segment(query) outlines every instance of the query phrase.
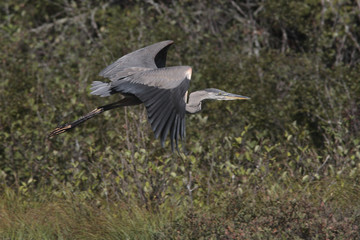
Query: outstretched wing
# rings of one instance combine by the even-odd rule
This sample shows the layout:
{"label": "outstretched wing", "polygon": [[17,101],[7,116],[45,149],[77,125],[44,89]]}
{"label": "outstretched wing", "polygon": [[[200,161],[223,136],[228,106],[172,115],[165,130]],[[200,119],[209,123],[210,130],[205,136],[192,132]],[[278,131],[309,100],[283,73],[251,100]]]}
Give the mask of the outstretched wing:
{"label": "outstretched wing", "polygon": [[111,93],[133,94],[143,102],[147,110],[148,115],[148,119],[157,139],[159,136],[163,147],[164,143],[169,132],[170,132],[170,136],[172,151],[174,148],[174,142],[178,150],[178,143],[179,137],[184,140],[185,136],[185,105],[186,105],[184,97],[189,86],[191,75],[191,67],[185,66],[178,67],[174,67],[164,68],[138,73],[123,79],[109,83],[111,87]]}
{"label": "outstretched wing", "polygon": [[159,68],[165,67],[166,62],[167,50],[174,41],[168,40],[153,44],[130,53],[120,58],[100,72],[99,75],[103,77],[108,78],[112,81],[117,80],[138,72]]}

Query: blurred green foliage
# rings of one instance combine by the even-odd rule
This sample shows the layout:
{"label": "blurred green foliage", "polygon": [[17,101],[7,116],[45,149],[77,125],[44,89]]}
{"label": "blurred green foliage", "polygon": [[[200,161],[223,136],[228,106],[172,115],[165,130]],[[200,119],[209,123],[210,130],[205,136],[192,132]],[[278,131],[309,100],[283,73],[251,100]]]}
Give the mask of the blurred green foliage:
{"label": "blurred green foliage", "polygon": [[[29,224],[26,202],[38,206],[65,218],[61,224],[66,224],[68,214],[84,219],[90,213],[94,225],[105,224],[108,238],[204,238],[242,239],[284,238],[309,239],[359,238],[360,116],[360,7],[355,1],[345,0],[324,1],[316,0],[188,1],[136,1],[69,1],[65,0],[15,1],[0,1],[0,185],[4,200],[0,207],[9,214],[24,214],[25,221],[12,220],[0,215],[0,233],[10,238],[36,238],[69,237],[75,234],[94,239],[99,235],[87,235],[61,225],[52,225],[53,233],[39,220],[37,227],[44,235],[22,226]],[[167,38],[175,41],[168,54],[168,65],[192,65],[194,71],[190,90],[212,87],[252,97],[250,102],[207,102],[201,114],[187,116],[187,138],[184,144],[186,154],[171,153],[169,145],[163,149],[153,135],[143,106],[129,107],[108,112],[88,122],[71,132],[49,140],[45,137],[56,125],[73,120],[96,107],[113,101],[120,97],[100,98],[89,95],[89,83],[100,79],[97,75],[103,68],[119,57],[136,49]],[[134,208],[132,222],[122,222],[123,216],[131,213]],[[159,222],[151,223],[151,216],[159,216]],[[70,203],[63,212],[55,210]],[[71,207],[85,208],[84,216],[79,208],[71,211]],[[8,206],[15,199],[16,210]],[[109,209],[123,211],[116,216]],[[143,224],[149,227],[135,232]],[[102,219],[104,211],[110,218]]]}

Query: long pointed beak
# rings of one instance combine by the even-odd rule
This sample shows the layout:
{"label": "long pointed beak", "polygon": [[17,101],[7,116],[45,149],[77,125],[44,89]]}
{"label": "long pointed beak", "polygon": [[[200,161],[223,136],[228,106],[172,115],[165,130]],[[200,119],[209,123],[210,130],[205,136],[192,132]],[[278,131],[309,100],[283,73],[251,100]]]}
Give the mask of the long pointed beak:
{"label": "long pointed beak", "polygon": [[231,100],[249,100],[250,98],[245,96],[234,94],[228,93],[225,97],[226,99]]}

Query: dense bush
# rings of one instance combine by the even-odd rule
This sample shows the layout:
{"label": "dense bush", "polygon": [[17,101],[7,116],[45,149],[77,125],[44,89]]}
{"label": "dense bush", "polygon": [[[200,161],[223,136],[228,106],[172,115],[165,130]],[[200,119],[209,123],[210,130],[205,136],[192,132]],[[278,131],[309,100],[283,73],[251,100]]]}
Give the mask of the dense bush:
{"label": "dense bush", "polygon": [[[360,174],[360,67],[360,8],[356,1],[286,0],[227,1],[223,0],[207,1],[47,1],[0,1],[0,110],[0,183],[6,200],[10,191],[24,201],[59,201],[60,206],[66,200],[93,210],[101,220],[101,213],[111,214],[105,208],[123,210],[128,206],[168,217],[154,232],[149,228],[146,237],[203,238],[209,237],[229,239],[236,238],[286,237],[330,239],[358,237],[360,192],[358,186]],[[88,122],[71,132],[49,140],[46,135],[59,124],[74,120],[96,107],[116,100],[120,97],[100,98],[90,95],[89,86],[92,81],[100,79],[97,75],[103,68],[119,57],[136,49],[164,39],[171,39],[175,41],[168,54],[168,65],[193,65],[193,74],[190,91],[208,87],[214,87],[252,97],[250,102],[207,102],[201,114],[187,116],[187,136],[182,153],[172,153],[169,146],[162,148],[150,129],[144,106],[129,107],[108,112]],[[2,220],[0,233],[15,231],[19,226]],[[116,229],[106,228],[102,231],[134,231],[126,224]],[[5,200],[1,207],[11,213]],[[53,236],[63,236],[56,231]]]}

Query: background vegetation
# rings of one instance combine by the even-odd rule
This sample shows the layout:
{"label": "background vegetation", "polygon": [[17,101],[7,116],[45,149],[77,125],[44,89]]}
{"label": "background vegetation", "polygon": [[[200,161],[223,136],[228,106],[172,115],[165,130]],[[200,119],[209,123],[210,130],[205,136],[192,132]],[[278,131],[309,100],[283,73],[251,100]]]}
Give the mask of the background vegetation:
{"label": "background vegetation", "polygon": [[[1,0],[0,6],[0,236],[5,239],[275,239],[360,239],[360,79],[360,2],[351,0],[259,0],[147,1],[125,0],[100,1],[44,0],[35,1]],[[171,153],[170,147],[162,148],[151,132],[143,105],[107,112],[69,133],[50,140],[45,137],[58,124],[71,121],[98,106],[113,101],[119,97],[99,98],[89,95],[89,83],[100,79],[97,74],[115,59],[138,48],[167,39],[176,41],[169,51],[168,65],[193,65],[193,77],[190,90],[213,87],[252,97],[250,102],[208,102],[202,114],[187,116],[186,154]]]}

